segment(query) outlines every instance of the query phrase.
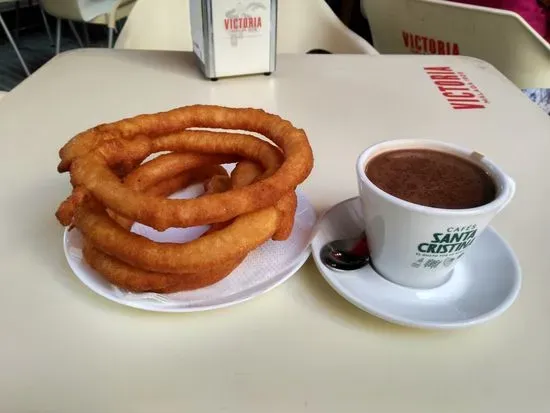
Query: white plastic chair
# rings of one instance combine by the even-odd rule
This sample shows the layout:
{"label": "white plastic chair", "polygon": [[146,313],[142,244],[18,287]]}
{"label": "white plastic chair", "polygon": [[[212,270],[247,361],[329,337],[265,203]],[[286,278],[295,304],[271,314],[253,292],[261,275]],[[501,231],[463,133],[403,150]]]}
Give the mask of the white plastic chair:
{"label": "white plastic chair", "polygon": [[113,35],[117,21],[128,16],[136,0],[41,0],[44,8],[47,12],[57,18],[56,47],[56,54],[60,53],[62,19],[67,20],[79,44],[82,48],[82,42],[74,26],[73,21],[104,25],[108,27],[109,33],[108,42],[108,46],[112,48],[113,42]]}
{"label": "white plastic chair", "polygon": [[0,101],[6,96],[8,92],[2,91],[0,91]]}
{"label": "white plastic chair", "polygon": [[368,19],[372,33],[374,45],[380,53],[406,53],[447,54],[452,53],[455,43],[460,54],[482,59],[490,63],[498,69],[520,88],[539,88],[550,87],[550,45],[521,17],[513,12],[436,0],[361,0],[363,13]]}
{"label": "white plastic chair", "polygon": [[[27,76],[31,75],[30,74],[29,70],[10,32],[7,26],[0,13],[0,25],[4,31],[16,54]],[[0,3],[16,3],[16,0],[0,0]]]}
{"label": "white plastic chair", "polygon": [[[334,53],[365,54],[379,54],[376,50],[366,41],[346,27],[337,17],[323,0],[278,0],[278,11],[277,52],[282,53],[304,53],[314,49],[321,49]],[[126,23],[116,43],[114,48],[130,49],[169,50],[192,51],[192,41],[190,29],[189,6],[189,0],[138,0]]]}

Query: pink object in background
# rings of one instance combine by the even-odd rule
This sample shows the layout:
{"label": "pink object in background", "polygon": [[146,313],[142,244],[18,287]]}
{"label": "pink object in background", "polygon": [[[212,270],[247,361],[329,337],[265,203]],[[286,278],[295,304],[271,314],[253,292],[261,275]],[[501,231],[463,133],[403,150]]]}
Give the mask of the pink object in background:
{"label": "pink object in background", "polygon": [[537,0],[451,0],[455,2],[508,10],[516,13],[523,17],[537,32],[550,41],[550,36],[549,17],[548,12],[544,11],[541,6],[537,2]]}

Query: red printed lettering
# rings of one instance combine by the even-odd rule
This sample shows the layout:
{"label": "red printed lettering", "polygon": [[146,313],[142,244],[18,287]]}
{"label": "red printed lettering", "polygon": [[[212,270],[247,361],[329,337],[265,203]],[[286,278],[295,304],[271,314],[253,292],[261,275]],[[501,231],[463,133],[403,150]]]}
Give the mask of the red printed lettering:
{"label": "red printed lettering", "polygon": [[465,98],[471,98],[475,97],[475,94],[468,92],[459,93],[453,92],[444,92],[443,95],[450,98],[460,97]]}
{"label": "red printed lettering", "polygon": [[429,41],[429,50],[431,54],[435,54],[436,52],[436,44],[435,40],[430,38]]}
{"label": "red printed lettering", "polygon": [[[489,102],[482,92],[469,80],[467,75],[463,72],[457,73],[449,66],[441,67],[423,67],[426,73],[432,81],[438,90],[447,101],[453,110],[484,109]],[[453,53],[458,52],[458,48],[456,48],[449,43],[440,44],[438,40],[437,47],[443,47],[453,51]]]}
{"label": "red printed lettering", "polygon": [[428,72],[454,72],[452,68],[448,67],[425,67],[425,70]]}
{"label": "red printed lettering", "polygon": [[441,86],[437,88],[442,92],[445,92],[449,90],[459,90],[468,91],[469,89],[465,87],[443,87]]}
{"label": "red printed lettering", "polygon": [[464,86],[464,83],[459,81],[436,81],[435,84],[439,86]]}
{"label": "red printed lettering", "polygon": [[422,39],[423,51],[426,52],[428,51],[427,41],[428,41],[427,37],[425,36],[423,36]]}
{"label": "red printed lettering", "polygon": [[243,31],[245,30],[250,31],[254,31],[262,27],[262,22],[261,17],[236,17],[234,18],[228,18],[224,19],[224,24],[225,30],[230,31]]}
{"label": "red printed lettering", "polygon": [[460,54],[458,44],[454,43],[453,46],[453,55],[458,55]]}
{"label": "red printed lettering", "polygon": [[458,76],[454,75],[430,75],[431,78],[435,80],[455,80],[459,79]]}
{"label": "red printed lettering", "polygon": [[429,37],[428,36],[411,33],[403,30],[402,33],[403,43],[406,48],[413,52],[417,52],[434,54],[449,55],[453,54],[456,55],[460,54],[458,43],[449,42]]}
{"label": "red printed lettering", "polygon": [[469,104],[463,103],[465,104],[459,103],[452,103],[452,107],[455,109],[459,110],[466,109],[484,109],[485,107],[484,105],[480,104]]}

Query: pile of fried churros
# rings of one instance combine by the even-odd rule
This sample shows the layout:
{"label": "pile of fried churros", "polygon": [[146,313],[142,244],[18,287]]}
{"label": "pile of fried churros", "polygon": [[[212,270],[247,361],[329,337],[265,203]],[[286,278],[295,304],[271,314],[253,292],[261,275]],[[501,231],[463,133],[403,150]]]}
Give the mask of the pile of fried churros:
{"label": "pile of fried churros", "polygon": [[[80,230],[84,239],[83,255],[88,264],[116,286],[134,292],[169,293],[200,288],[216,283],[230,274],[252,250],[269,240],[286,240],[291,233],[297,204],[296,187],[306,179],[313,167],[313,155],[306,134],[286,120],[258,109],[199,105],[192,105],[157,114],[143,115],[95,127],[73,137],[60,151],[59,172],[70,172],[73,193],[57,208],[56,217],[62,225]],[[172,227],[181,228],[210,224],[209,230],[197,239],[184,243],[158,243],[132,232],[131,228],[135,221],[161,231]],[[206,191],[196,199],[169,199],[170,195],[196,183],[202,183]],[[231,174],[221,165],[237,163]],[[258,134],[269,140],[259,139]]]}

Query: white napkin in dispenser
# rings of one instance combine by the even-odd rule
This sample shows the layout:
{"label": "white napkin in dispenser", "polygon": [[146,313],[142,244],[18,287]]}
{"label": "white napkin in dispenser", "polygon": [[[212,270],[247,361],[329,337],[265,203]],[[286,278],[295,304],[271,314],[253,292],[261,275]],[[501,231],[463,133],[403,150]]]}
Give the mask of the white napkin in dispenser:
{"label": "white napkin in dispenser", "polygon": [[190,13],[193,49],[202,70],[206,77],[213,80],[222,77],[261,73],[270,74],[275,70],[276,58],[277,0],[190,0]]}

